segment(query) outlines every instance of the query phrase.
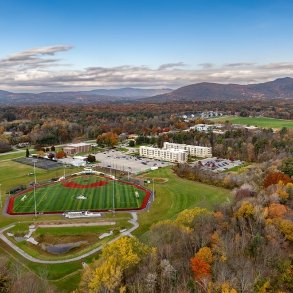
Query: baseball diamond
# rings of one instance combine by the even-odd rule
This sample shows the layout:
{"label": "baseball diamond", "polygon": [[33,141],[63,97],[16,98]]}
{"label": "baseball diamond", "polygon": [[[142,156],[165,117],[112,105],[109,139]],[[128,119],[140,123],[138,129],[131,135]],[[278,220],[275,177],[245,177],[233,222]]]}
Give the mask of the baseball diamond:
{"label": "baseball diamond", "polygon": [[100,176],[92,175],[72,176],[63,181],[42,185],[36,186],[35,193],[35,201],[34,200],[34,188],[32,187],[10,197],[7,210],[7,213],[12,215],[23,214],[33,214],[35,211],[35,202],[36,200],[36,209],[37,213],[51,214],[72,211],[103,211],[116,210],[116,211],[145,209],[151,197],[151,191],[139,185],[117,180],[104,176]]}

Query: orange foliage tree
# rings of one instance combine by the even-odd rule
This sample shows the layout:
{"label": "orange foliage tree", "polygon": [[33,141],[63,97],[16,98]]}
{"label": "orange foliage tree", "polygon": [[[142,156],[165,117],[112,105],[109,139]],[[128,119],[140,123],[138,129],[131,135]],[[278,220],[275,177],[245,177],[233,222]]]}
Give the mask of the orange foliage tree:
{"label": "orange foliage tree", "polygon": [[283,173],[278,171],[279,172],[272,172],[267,175],[264,180],[263,186],[266,188],[270,186],[271,185],[276,184],[280,182],[281,182],[285,185],[290,182],[291,182],[291,178],[287,175]]}
{"label": "orange foliage tree", "polygon": [[97,144],[104,145],[106,145],[112,147],[118,144],[119,138],[117,134],[113,132],[106,132],[108,133],[103,133],[103,134],[98,136],[97,139]]}
{"label": "orange foliage tree", "polygon": [[203,279],[203,278],[210,277],[211,273],[211,265],[205,261],[196,256],[191,259],[191,264],[192,270],[194,274],[195,279],[199,281]]}
{"label": "orange foliage tree", "polygon": [[270,218],[282,218],[287,211],[288,209],[285,205],[276,203],[271,203],[268,208],[268,214]]}
{"label": "orange foliage tree", "polygon": [[213,261],[213,255],[211,249],[208,247],[204,247],[199,250],[191,260],[191,267],[194,274],[195,280],[200,281],[205,278],[209,278],[211,274],[211,265]]}
{"label": "orange foliage tree", "polygon": [[66,157],[66,153],[62,150],[58,151],[56,154],[56,158],[59,159]]}

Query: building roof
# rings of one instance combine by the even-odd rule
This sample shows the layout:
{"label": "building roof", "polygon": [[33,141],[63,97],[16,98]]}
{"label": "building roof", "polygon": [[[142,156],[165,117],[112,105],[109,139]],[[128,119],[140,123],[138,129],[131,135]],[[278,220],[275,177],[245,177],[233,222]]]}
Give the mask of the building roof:
{"label": "building roof", "polygon": [[176,153],[185,153],[188,151],[181,149],[176,149],[172,148],[166,149],[162,148],[164,149],[159,148],[144,146],[139,147],[142,148],[143,148],[151,150],[157,150],[164,151],[168,151]]}
{"label": "building roof", "polygon": [[73,147],[71,148],[78,147],[87,146],[91,146],[91,144],[87,143],[77,143],[73,144],[69,144],[65,147]]}

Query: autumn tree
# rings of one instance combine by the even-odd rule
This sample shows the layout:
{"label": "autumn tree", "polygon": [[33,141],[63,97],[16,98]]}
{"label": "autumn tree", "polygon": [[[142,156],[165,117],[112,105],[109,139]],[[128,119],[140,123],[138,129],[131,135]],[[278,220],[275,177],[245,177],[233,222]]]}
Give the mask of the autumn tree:
{"label": "autumn tree", "polygon": [[209,278],[211,275],[211,265],[205,261],[196,256],[191,259],[191,267],[194,274],[194,278],[198,281],[202,281],[203,278]]}
{"label": "autumn tree", "polygon": [[123,281],[126,271],[138,265],[143,258],[152,251],[149,247],[139,242],[136,238],[130,237],[123,237],[107,245],[103,248],[101,259],[85,270],[82,279],[79,290],[81,292],[88,292],[92,293],[99,292],[117,292],[122,285],[123,288]]}
{"label": "autumn tree", "polygon": [[293,177],[293,157],[285,159],[282,163],[281,170],[281,171],[287,175],[291,177]]}
{"label": "autumn tree", "polygon": [[66,155],[66,154],[63,149],[61,150],[56,153],[56,157],[57,159],[61,159],[67,156]]}
{"label": "autumn tree", "polygon": [[270,186],[271,185],[279,183],[277,182],[281,182],[285,185],[289,182],[291,182],[291,178],[287,175],[281,172],[277,171],[278,172],[271,172],[266,176],[264,180],[263,185],[266,188]]}
{"label": "autumn tree", "polygon": [[271,203],[268,208],[268,216],[272,218],[281,218],[285,215],[288,210],[288,209],[285,205],[276,203]]}
{"label": "autumn tree", "polygon": [[195,207],[197,208],[183,210],[183,211],[179,213],[176,219],[176,222],[180,223],[187,226],[191,226],[191,225],[195,218],[201,215],[206,215],[210,213],[207,209],[203,208]]}
{"label": "autumn tree", "polygon": [[105,145],[111,147],[112,147],[118,144],[119,138],[117,134],[113,132],[106,132],[108,133],[104,133],[98,136],[96,140],[97,144],[101,145]]}
{"label": "autumn tree", "polygon": [[209,279],[211,277],[211,273],[213,260],[213,255],[211,249],[208,247],[202,247],[195,255],[191,260],[191,267],[194,274],[194,276],[195,280],[202,283],[205,279]]}

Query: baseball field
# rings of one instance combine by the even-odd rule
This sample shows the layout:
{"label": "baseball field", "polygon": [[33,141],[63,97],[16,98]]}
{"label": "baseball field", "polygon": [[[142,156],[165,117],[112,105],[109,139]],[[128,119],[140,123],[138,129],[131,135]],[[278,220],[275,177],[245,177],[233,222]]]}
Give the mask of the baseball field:
{"label": "baseball field", "polygon": [[81,176],[74,176],[60,182],[56,182],[44,185],[36,185],[36,188],[32,187],[17,194],[10,197],[7,209],[7,213],[15,215],[20,214],[32,214],[36,211],[39,214],[61,213],[71,211],[98,211],[121,210],[131,210],[142,209],[146,207],[151,196],[150,191],[141,186],[101,176],[93,175],[83,175]]}

